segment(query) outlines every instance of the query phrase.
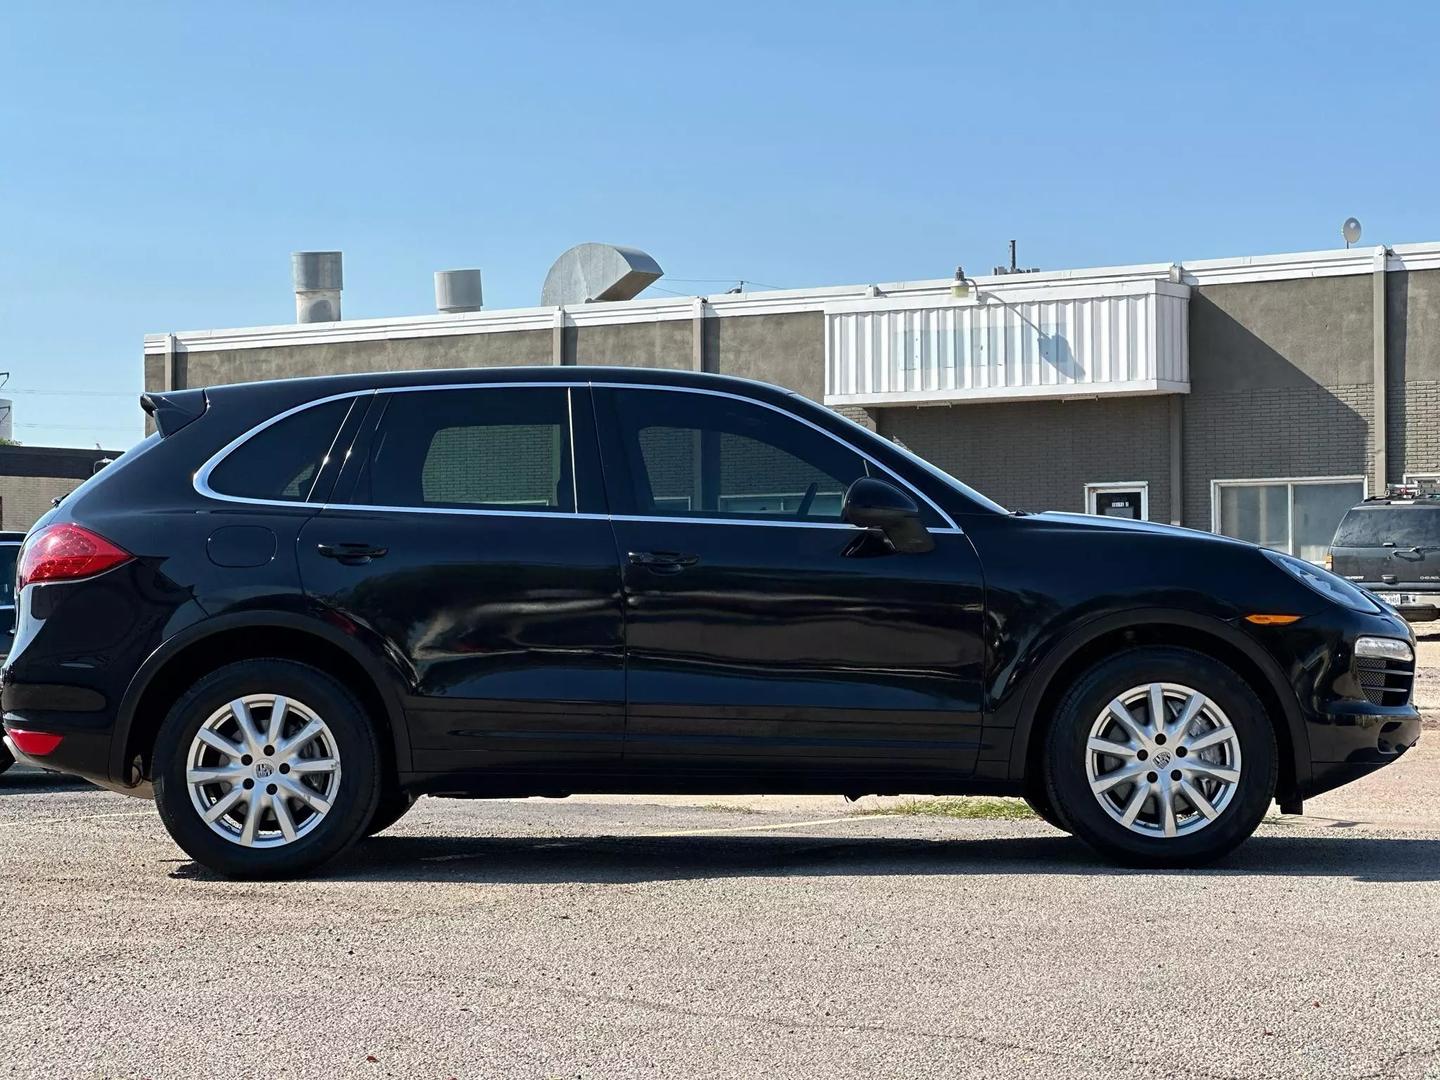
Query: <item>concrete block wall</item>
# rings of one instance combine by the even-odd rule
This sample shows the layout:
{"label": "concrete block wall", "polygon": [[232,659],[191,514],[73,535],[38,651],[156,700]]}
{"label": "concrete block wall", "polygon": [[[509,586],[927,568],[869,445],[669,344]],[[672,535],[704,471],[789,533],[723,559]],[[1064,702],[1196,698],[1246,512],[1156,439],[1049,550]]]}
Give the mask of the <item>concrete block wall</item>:
{"label": "concrete block wall", "polygon": [[[458,336],[343,342],[180,353],[176,358],[176,382],[182,388],[261,380],[384,371],[550,364],[553,352],[551,332],[535,330]],[[145,362],[145,388],[158,389],[164,385],[164,358],[147,355]]]}
{"label": "concrete block wall", "polygon": [[83,479],[46,477],[0,475],[0,529],[8,531],[24,531],[29,529],[37,519],[52,509],[52,499],[69,493],[82,483]]}
{"label": "concrete block wall", "polygon": [[1399,483],[1406,474],[1440,472],[1440,271],[1387,274],[1387,480]]}
{"label": "concrete block wall", "polygon": [[1183,402],[1184,525],[1205,530],[1212,527],[1211,480],[1370,475],[1373,462],[1373,281],[1369,274],[1201,287],[1193,288],[1189,306],[1189,342],[1192,390]]}
{"label": "concrete block wall", "polygon": [[1148,481],[1150,520],[1170,521],[1169,397],[1164,396],[1082,401],[1045,401],[874,409],[880,435],[898,438],[911,450],[932,461],[978,491],[1013,509],[1084,512],[1086,484]]}
{"label": "concrete block wall", "polygon": [[1185,484],[1183,525],[1208,531],[1212,526],[1211,480],[1367,475],[1371,465],[1370,434],[1373,412],[1372,386],[1367,383],[1328,387],[1279,387],[1224,394],[1191,395],[1184,403],[1183,452]]}

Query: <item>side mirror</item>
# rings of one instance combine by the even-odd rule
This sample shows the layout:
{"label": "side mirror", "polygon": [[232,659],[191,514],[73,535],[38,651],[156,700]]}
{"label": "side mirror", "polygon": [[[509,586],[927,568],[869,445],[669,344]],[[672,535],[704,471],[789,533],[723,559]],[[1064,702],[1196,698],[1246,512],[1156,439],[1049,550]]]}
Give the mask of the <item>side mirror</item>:
{"label": "side mirror", "polygon": [[934,540],[922,522],[918,506],[908,494],[886,481],[867,476],[855,480],[846,492],[842,507],[842,519],[853,525],[882,533],[898,553],[922,553],[934,550]]}

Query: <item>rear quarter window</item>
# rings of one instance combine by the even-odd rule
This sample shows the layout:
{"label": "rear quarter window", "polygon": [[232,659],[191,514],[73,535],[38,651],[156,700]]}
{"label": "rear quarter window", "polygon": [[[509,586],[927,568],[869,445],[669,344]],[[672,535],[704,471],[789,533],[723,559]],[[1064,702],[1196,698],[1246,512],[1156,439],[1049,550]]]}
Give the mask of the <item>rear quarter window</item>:
{"label": "rear quarter window", "polygon": [[307,502],[311,497],[316,479],[331,449],[338,432],[355,400],[346,398],[309,407],[271,424],[254,435],[226,456],[211,472],[207,483],[214,493],[235,497],[282,501]]}
{"label": "rear quarter window", "polygon": [[1413,505],[1409,506],[1391,506],[1357,507],[1348,512],[1337,530],[1332,546],[1346,548],[1379,547],[1389,543],[1401,548],[1418,547],[1440,547],[1440,506]]}

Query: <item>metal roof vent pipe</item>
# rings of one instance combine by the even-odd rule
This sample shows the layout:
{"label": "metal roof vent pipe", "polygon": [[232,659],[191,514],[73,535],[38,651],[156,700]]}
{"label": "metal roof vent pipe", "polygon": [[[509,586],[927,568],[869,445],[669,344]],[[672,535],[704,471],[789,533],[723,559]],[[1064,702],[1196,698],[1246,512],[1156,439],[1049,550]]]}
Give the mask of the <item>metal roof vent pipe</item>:
{"label": "metal roof vent pipe", "polygon": [[482,311],[483,305],[481,269],[459,269],[434,272],[434,282],[436,310],[441,313],[450,314]]}
{"label": "metal roof vent pipe", "polygon": [[292,275],[296,306],[296,321],[300,324],[341,321],[341,293],[343,285],[342,253],[337,251],[292,252]]}

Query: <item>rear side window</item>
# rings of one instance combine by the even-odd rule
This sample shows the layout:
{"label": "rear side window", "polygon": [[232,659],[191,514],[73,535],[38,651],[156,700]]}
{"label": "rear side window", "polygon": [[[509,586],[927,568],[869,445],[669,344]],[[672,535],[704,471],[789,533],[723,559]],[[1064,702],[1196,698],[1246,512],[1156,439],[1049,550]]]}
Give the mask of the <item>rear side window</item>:
{"label": "rear side window", "polygon": [[1402,507],[1388,506],[1356,507],[1348,513],[1339,526],[1334,541],[1335,547],[1379,547],[1389,543],[1399,548],[1440,548],[1440,505],[1414,505]]}
{"label": "rear side window", "polygon": [[316,479],[331,450],[337,434],[355,399],[346,398],[306,408],[264,428],[223,459],[209,476],[209,487],[217,493],[230,496],[280,501],[306,502],[310,499]]}
{"label": "rear side window", "polygon": [[575,490],[571,464],[569,400],[566,388],[485,387],[472,389],[434,390],[392,394],[358,477],[351,503],[395,507],[506,510],[524,512],[574,512]]}

